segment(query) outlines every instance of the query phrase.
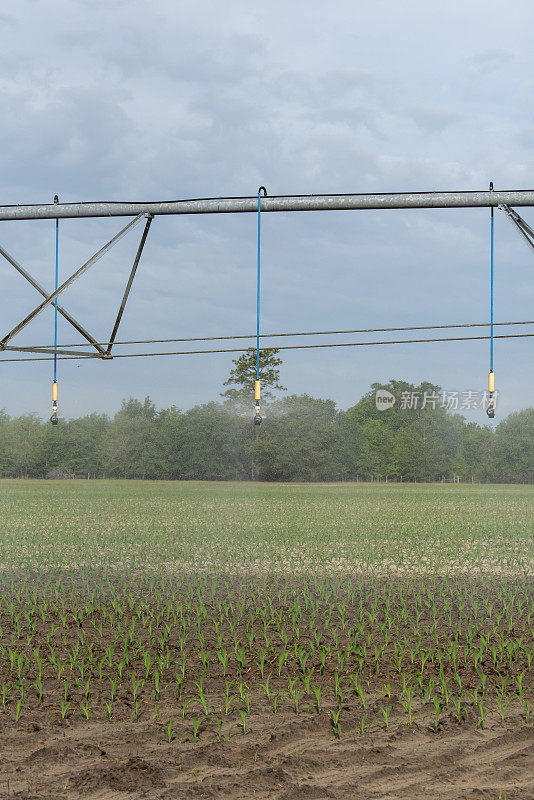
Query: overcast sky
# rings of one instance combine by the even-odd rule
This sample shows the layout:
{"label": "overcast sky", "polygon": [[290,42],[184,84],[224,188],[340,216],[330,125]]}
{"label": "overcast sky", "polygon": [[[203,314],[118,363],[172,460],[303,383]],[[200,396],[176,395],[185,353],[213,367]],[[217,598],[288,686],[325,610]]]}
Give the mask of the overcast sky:
{"label": "overcast sky", "polygon": [[[61,201],[150,200],[255,194],[261,183],[272,194],[467,189],[534,188],[532,2],[521,0],[508,7],[502,0],[420,0],[240,2],[100,0],[21,0],[3,4],[0,14],[0,204],[50,202],[57,192]],[[262,329],[266,332],[341,329],[487,321],[489,317],[489,213],[488,209],[268,214],[263,217]],[[155,218],[118,337],[130,339],[246,334],[255,330],[256,219],[250,215]],[[489,343],[457,343],[299,351],[283,354],[282,382],[290,392],[333,398],[343,409],[356,401],[375,380],[431,380],[450,392],[486,389]],[[116,412],[123,397],[149,395],[158,407],[173,405],[183,408],[218,398],[233,356],[221,355],[59,363],[60,409],[66,418],[96,411]],[[108,338],[141,232],[138,227],[62,296],[62,303],[100,340]],[[502,321],[534,319],[534,257],[500,211],[496,216],[495,319]],[[501,394],[499,416],[534,404],[533,339],[498,341],[495,347],[496,382]],[[1,222],[0,242],[49,289],[54,281],[54,222]],[[1,366],[1,406],[11,415],[34,410],[44,417],[50,414],[51,364],[11,363]],[[60,223],[60,276],[65,278],[127,222],[113,219],[70,221]],[[8,330],[40,301],[40,296],[2,259],[2,329]],[[53,313],[47,309],[12,342],[48,345],[53,339]],[[76,342],[80,337],[61,319],[59,341]],[[533,224],[534,209],[519,210]],[[481,412],[470,418],[487,421]]]}

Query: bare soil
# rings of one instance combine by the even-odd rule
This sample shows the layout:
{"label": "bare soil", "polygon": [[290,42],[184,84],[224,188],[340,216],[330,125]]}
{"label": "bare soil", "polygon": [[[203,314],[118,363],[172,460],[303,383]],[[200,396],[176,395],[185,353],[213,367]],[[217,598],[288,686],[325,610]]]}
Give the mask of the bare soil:
{"label": "bare soil", "polygon": [[[171,686],[170,668],[158,703],[149,680],[139,694],[144,699],[136,716],[129,676],[114,697],[112,719],[106,719],[105,702],[109,696],[109,678],[93,669],[88,719],[82,713],[85,678],[75,680],[77,666],[68,667],[69,654],[83,632],[83,642],[93,644],[96,664],[117,638],[110,621],[111,605],[95,606],[75,623],[55,595],[44,619],[35,614],[32,643],[25,648],[29,656],[38,646],[43,659],[52,640],[66,668],[59,680],[51,663],[43,669],[43,697],[39,701],[32,672],[26,675],[26,697],[20,718],[16,719],[16,689],[12,690],[9,701],[0,705],[0,798],[27,800],[82,800],[200,798],[279,800],[359,799],[462,800],[534,800],[534,726],[512,691],[514,678],[510,676],[510,702],[502,719],[496,702],[497,674],[488,655],[480,662],[488,676],[484,701],[487,713],[482,726],[476,704],[466,696],[460,720],[450,706],[443,709],[437,725],[429,698],[414,697],[414,719],[408,724],[400,688],[400,675],[387,662],[375,670],[371,655],[360,673],[367,700],[365,709],[346,679],[339,737],[335,737],[330,712],[336,708],[333,686],[337,671],[348,674],[353,654],[341,668],[333,653],[322,672],[317,660],[313,681],[323,691],[323,710],[315,709],[313,695],[303,692],[298,714],[287,694],[288,678],[302,680],[296,661],[290,660],[278,677],[276,654],[270,656],[265,670],[272,673],[270,698],[260,690],[262,679],[257,662],[250,658],[239,677],[248,687],[251,702],[245,732],[240,724],[238,699],[228,716],[224,713],[225,685],[217,663],[215,636],[206,625],[206,649],[210,654],[210,672],[205,684],[211,707],[218,710],[205,716],[195,704],[185,710]],[[16,660],[10,663],[7,644],[29,642],[28,595],[15,593],[8,603],[5,585],[0,615],[4,653],[0,661],[0,688],[15,684]],[[340,651],[347,645],[348,628],[341,628],[337,610],[327,622],[321,606],[312,618],[290,623],[290,610],[298,585],[293,587],[286,607],[274,590],[273,612],[288,620],[287,632],[300,625],[300,642],[311,640],[313,628],[325,643],[338,631]],[[493,615],[486,628],[504,630],[510,642],[532,634],[531,626],[514,627],[506,614],[498,624],[494,616],[501,607],[496,582]],[[480,680],[469,660],[458,657],[458,668],[466,693],[474,690]],[[192,685],[200,671],[197,645],[191,649],[184,698],[193,697]],[[346,609],[347,618],[355,617],[374,595],[376,586],[353,597]],[[437,631],[445,648],[458,621],[457,604],[450,608],[450,631],[444,614]],[[145,606],[146,624],[141,630],[147,649],[158,628],[151,628],[159,609]],[[418,648],[430,647],[432,617],[429,604],[421,621],[429,640],[417,640]],[[68,708],[63,719],[58,708],[67,675],[71,681]],[[469,587],[473,604],[494,594],[487,583],[479,591]],[[230,652],[235,632],[224,623],[220,630]],[[520,649],[512,664],[515,673],[524,669],[524,651]],[[438,682],[438,664],[430,659],[423,669]],[[130,665],[136,674],[143,675],[144,662],[138,653]],[[523,681],[528,697],[532,696],[533,674],[527,670]],[[177,633],[173,629],[166,646],[178,654]],[[387,630],[381,615],[375,637],[378,643]],[[271,693],[280,690],[280,704],[274,713]],[[527,613],[531,599],[529,586],[520,615]],[[486,629],[481,609],[477,637]],[[391,713],[386,725],[381,709],[390,707]],[[416,662],[409,677],[416,686]],[[151,601],[141,586],[137,595]],[[383,690],[391,677],[391,695]],[[206,598],[207,620],[211,612]]]}
{"label": "bare soil", "polygon": [[427,798],[453,800],[461,798],[527,800],[534,798],[534,730],[517,716],[508,718],[506,726],[489,722],[484,729],[451,723],[438,733],[416,723],[387,730],[376,724],[364,735],[355,734],[346,720],[339,739],[334,738],[326,718],[310,713],[296,715],[286,711],[278,714],[274,725],[272,713],[253,714],[248,735],[236,733],[229,741],[219,741],[204,731],[198,743],[192,741],[189,724],[177,723],[178,738],[169,744],[164,739],[163,732],[151,721],[104,723],[72,719],[51,724],[38,717],[15,724],[5,714],[0,719],[2,750],[0,772],[0,797],[30,800],[88,798],[108,800],[112,798],[248,798],[288,800],[315,800],[321,798],[373,798]]}

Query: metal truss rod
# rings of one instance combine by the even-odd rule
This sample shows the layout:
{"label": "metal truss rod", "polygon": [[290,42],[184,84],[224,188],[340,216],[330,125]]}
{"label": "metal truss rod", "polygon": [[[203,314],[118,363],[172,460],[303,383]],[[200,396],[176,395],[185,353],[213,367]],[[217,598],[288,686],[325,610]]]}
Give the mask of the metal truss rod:
{"label": "metal truss rod", "polygon": [[[344,194],[269,196],[262,198],[262,212],[317,211],[340,210],[438,208],[496,207],[500,205],[515,206],[534,206],[534,190],[504,190],[500,191],[450,191],[362,194]],[[257,196],[189,199],[177,201],[151,202],[94,202],[0,206],[0,220],[17,220],[102,217],[152,215],[207,214],[257,212]]]}
{"label": "metal truss rod", "polygon": [[[14,257],[0,245],[0,254],[28,281],[43,297],[47,297],[48,293]],[[106,352],[103,348],[63,307],[58,304],[57,310],[84,338],[102,354]]]}
{"label": "metal truss rod", "polygon": [[[263,340],[281,337],[324,336],[346,334],[428,330],[490,327],[492,322],[484,323],[471,323],[409,326],[405,327],[396,327],[334,330],[298,331],[271,333],[264,333],[259,336]],[[234,340],[251,339],[256,337],[256,332],[246,335],[229,335],[196,337],[115,341],[114,345],[154,344],[184,342],[211,341]],[[521,320],[523,321],[493,322],[494,327],[503,326],[534,325],[534,320]],[[58,346],[64,348],[87,347],[84,343],[65,343]],[[33,345],[35,349],[53,348],[52,343],[42,345]],[[107,346],[110,342],[100,342],[100,346]]]}
{"label": "metal truss rod", "polygon": [[25,352],[34,353],[48,353],[53,354],[55,353],[63,355],[70,355],[74,353],[81,357],[98,358],[105,358],[107,353],[103,350],[103,355],[89,352],[42,347],[24,346],[11,346],[7,345],[2,348],[3,351]]}
{"label": "metal truss rod", "polygon": [[4,348],[6,344],[45,308],[60,294],[104,255],[127,233],[140,222],[145,214],[141,213],[120,231],[105,245],[86,262],[50,295],[13,329],[0,340],[0,349]]}
{"label": "metal truss rod", "polygon": [[534,250],[534,230],[512,208],[504,204],[500,204],[499,208],[505,212],[511,222],[529,246],[530,248]]}
{"label": "metal truss rod", "polygon": [[123,314],[124,310],[133,282],[141,256],[149,231],[153,217],[149,215],[147,220],[135,258],[122,300],[107,348],[107,355],[110,355]]}
{"label": "metal truss rod", "polygon": [[[286,345],[276,348],[280,350],[305,350],[331,348],[365,347],[381,345],[401,345],[417,343],[456,342],[489,340],[491,336],[483,335],[481,336],[449,337],[445,338],[410,339],[363,342],[335,343],[300,345]],[[112,358],[144,358],[166,356],[179,356],[221,353],[241,353],[246,352],[244,348],[216,349],[181,351],[166,351],[160,352],[119,354]],[[6,362],[43,361],[52,361],[51,357],[32,357],[30,358],[0,358],[0,364]],[[534,333],[526,333],[524,334],[502,334],[494,336],[495,339],[519,339],[534,338]],[[70,354],[61,360],[76,360],[80,357]],[[91,359],[101,358],[95,354],[90,354]],[[262,351],[269,348],[260,348]]]}

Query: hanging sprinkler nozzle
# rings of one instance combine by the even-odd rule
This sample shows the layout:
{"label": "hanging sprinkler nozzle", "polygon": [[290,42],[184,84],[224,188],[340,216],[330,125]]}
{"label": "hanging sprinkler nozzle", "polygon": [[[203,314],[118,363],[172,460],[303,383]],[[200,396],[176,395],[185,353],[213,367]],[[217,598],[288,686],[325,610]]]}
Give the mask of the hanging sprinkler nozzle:
{"label": "hanging sprinkler nozzle", "polygon": [[51,425],[57,425],[59,421],[57,412],[58,406],[58,383],[54,379],[52,389],[52,414],[50,418]]}
{"label": "hanging sprinkler nozzle", "polygon": [[255,380],[254,388],[255,390],[255,405],[254,409],[255,411],[254,420],[254,424],[259,426],[262,422],[262,417],[260,411],[260,393],[261,395],[260,386],[260,380]]}
{"label": "hanging sprinkler nozzle", "polygon": [[495,405],[494,400],[495,382],[495,378],[493,369],[491,369],[489,373],[488,385],[489,395],[489,404],[486,412],[489,418],[493,419],[495,416]]}

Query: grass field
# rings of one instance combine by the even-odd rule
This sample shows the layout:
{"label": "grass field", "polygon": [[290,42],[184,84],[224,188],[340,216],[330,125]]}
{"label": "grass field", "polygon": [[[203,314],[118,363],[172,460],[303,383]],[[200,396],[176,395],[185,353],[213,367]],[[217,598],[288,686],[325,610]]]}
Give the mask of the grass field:
{"label": "grass field", "polygon": [[0,481],[0,730],[5,758],[0,767],[0,795],[23,797],[245,797],[272,798],[367,797],[499,798],[534,797],[533,740],[534,677],[534,486],[383,485],[371,484],[281,485],[181,483]]}

